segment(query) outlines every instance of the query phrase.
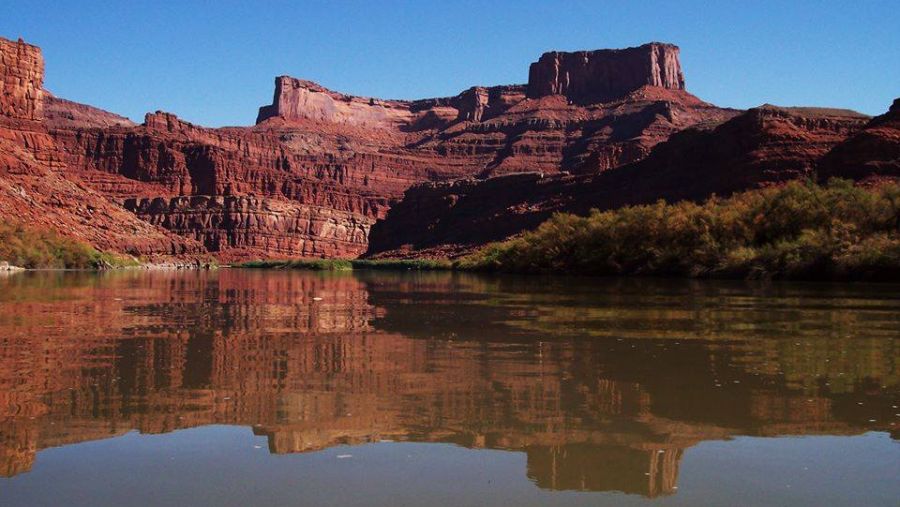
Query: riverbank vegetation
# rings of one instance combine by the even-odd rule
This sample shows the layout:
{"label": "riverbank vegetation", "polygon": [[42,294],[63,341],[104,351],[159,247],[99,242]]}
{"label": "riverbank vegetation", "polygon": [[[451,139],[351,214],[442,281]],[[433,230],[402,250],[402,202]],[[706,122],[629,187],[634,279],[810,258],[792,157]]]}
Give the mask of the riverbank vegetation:
{"label": "riverbank vegetation", "polygon": [[344,271],[365,269],[372,270],[408,270],[423,271],[446,270],[452,269],[453,265],[450,261],[444,260],[416,259],[391,259],[379,260],[357,259],[352,260],[338,259],[301,259],[297,260],[262,260],[246,262],[235,266],[241,268],[270,269],[295,269],[321,271]]}
{"label": "riverbank vegetation", "polygon": [[12,265],[30,269],[99,269],[130,266],[140,264],[136,259],[98,251],[86,243],[61,236],[53,230],[32,227],[19,223],[0,223],[0,261],[5,261]]}
{"label": "riverbank vegetation", "polygon": [[827,279],[900,279],[900,185],[892,182],[869,188],[854,186],[850,181],[834,180],[823,186],[808,182],[793,182],[780,187],[743,192],[728,198],[712,198],[703,203],[679,202],[627,207],[610,211],[595,211],[585,217],[562,213],[555,215],[536,229],[513,239],[489,245],[454,264],[457,269],[498,272],[756,278]]}

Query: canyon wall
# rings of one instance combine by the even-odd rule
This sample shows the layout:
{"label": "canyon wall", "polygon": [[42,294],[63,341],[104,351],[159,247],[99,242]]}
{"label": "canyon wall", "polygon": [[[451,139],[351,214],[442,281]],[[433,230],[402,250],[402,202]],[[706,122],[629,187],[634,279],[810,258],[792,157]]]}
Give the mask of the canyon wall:
{"label": "canyon wall", "polygon": [[64,235],[87,242],[100,249],[137,255],[196,255],[204,252],[202,246],[195,242],[178,236],[139,219],[75,177],[65,163],[64,151],[48,133],[44,115],[46,94],[43,89],[44,66],[40,49],[21,41],[13,42],[0,38],[0,176],[0,217],[9,222],[20,222],[33,227],[57,231]]}
{"label": "canyon wall", "polygon": [[[424,184],[412,187],[383,220],[373,225],[368,254],[375,257],[435,257],[458,256],[490,241],[496,241],[535,227],[556,212],[588,213],[592,209],[602,210],[657,201],[702,200],[712,195],[726,196],[731,193],[800,178],[815,178],[821,160],[833,149],[837,151],[867,124],[868,117],[851,111],[808,108],[781,108],[767,105],[749,110],[713,128],[690,128],[675,134],[655,147],[650,155],[638,162],[598,174],[586,175],[557,175],[525,174],[479,180]],[[848,177],[848,171],[837,171],[830,175]]]}
{"label": "canyon wall", "polygon": [[[765,106],[743,113],[704,102],[686,91],[677,46],[655,42],[628,49],[545,53],[530,69],[527,85],[474,86],[454,96],[414,100],[386,100],[342,94],[305,80],[284,76],[276,78],[272,104],[261,107],[253,127],[204,128],[162,111],[147,114],[140,126],[118,115],[51,95],[42,88],[43,64],[38,47],[2,39],[1,165],[6,174],[0,199],[0,213],[35,217],[37,223],[91,242],[94,246],[142,255],[211,253],[223,259],[266,257],[354,257],[364,253],[383,255],[434,247],[450,253],[532,227],[555,210],[601,209],[659,199],[700,198],[812,174],[820,165],[830,174],[896,174],[894,112],[860,130],[867,119],[853,112]],[[854,142],[841,149],[836,146],[852,135]],[[818,162],[832,148],[828,164]]]}
{"label": "canyon wall", "polygon": [[44,65],[42,54],[39,48],[26,43],[20,39],[16,42],[0,38],[0,118],[40,122],[43,118],[43,87]]}
{"label": "canyon wall", "polygon": [[872,119],[864,128],[829,152],[823,159],[819,169],[821,177],[842,177],[869,181],[889,178],[900,179],[900,98],[897,98],[886,113]]}
{"label": "canyon wall", "polygon": [[231,258],[278,256],[329,257],[346,257],[358,254],[359,245],[366,244],[371,224],[364,216],[327,207],[309,206],[290,201],[243,196],[194,196],[190,197],[127,199],[123,206],[141,219],[182,235],[194,238],[212,252],[221,252]]}
{"label": "canyon wall", "polygon": [[[173,114],[159,111],[147,115],[140,126],[106,111],[45,95],[46,124],[57,148],[55,154],[67,167],[67,173],[143,220],[194,240],[220,258],[287,257],[355,257],[368,250],[368,229],[414,184],[527,172],[592,174],[643,159],[654,145],[690,125],[722,122],[737,113],[702,102],[670,82],[669,68],[677,65],[677,47],[655,45],[649,54],[642,47],[609,53],[613,65],[632,66],[629,93],[607,102],[574,104],[561,95],[526,98],[526,85],[472,87],[455,96],[416,100],[386,100],[346,95],[305,80],[284,76],[276,78],[272,104],[260,108],[256,127],[205,128],[185,122]],[[644,77],[634,77],[638,67],[646,67]],[[600,51],[593,61],[600,62],[607,53]]]}
{"label": "canyon wall", "polygon": [[676,90],[685,90],[685,84],[679,58],[679,47],[670,44],[650,43],[638,47],[625,49],[569,52],[550,52],[543,54],[539,60],[530,66],[527,93],[528,98],[537,98],[552,95],[564,95],[571,101],[582,103],[599,102],[621,97],[644,86],[650,86]]}

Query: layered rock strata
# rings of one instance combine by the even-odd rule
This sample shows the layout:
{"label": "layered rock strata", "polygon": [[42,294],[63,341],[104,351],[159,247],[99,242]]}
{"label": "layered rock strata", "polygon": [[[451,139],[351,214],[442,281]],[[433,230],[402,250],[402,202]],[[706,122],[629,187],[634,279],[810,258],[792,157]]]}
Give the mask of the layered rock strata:
{"label": "layered rock strata", "polygon": [[44,115],[46,95],[43,89],[44,66],[40,49],[32,45],[0,39],[0,176],[0,216],[3,220],[19,222],[35,227],[56,230],[67,236],[87,242],[102,250],[149,256],[164,255],[195,255],[204,252],[200,244],[178,236],[139,219],[75,177],[65,163],[61,148],[48,133]]}
{"label": "layered rock strata", "polygon": [[188,196],[168,199],[160,197],[153,199],[127,199],[123,206],[141,219],[182,235],[194,238],[212,252],[224,252],[230,257],[301,256],[347,256],[357,253],[358,245],[366,243],[371,223],[362,216],[326,207],[302,205],[291,201],[244,196]]}
{"label": "layered rock strata", "polygon": [[626,205],[653,203],[658,200],[702,200],[714,194],[724,196],[734,192],[798,178],[815,177],[819,162],[832,149],[839,150],[842,142],[866,125],[867,117],[851,111],[808,108],[783,108],[767,105],[749,110],[714,128],[691,128],[673,135],[642,161],[595,175],[562,175],[524,174],[492,179],[423,184],[407,191],[403,200],[392,208],[387,218],[373,226],[368,254],[372,256],[455,256],[490,241],[496,241],[535,227],[559,210],[582,214],[592,209],[612,209]]}
{"label": "layered rock strata", "polygon": [[644,86],[651,86],[674,90],[685,90],[685,81],[679,58],[679,47],[670,44],[650,43],[638,47],[619,50],[606,50],[546,53],[536,62],[530,65],[527,93],[528,98],[538,98],[551,95],[563,95],[572,101],[582,103],[600,102],[622,97]]}
{"label": "layered rock strata", "polygon": [[26,43],[20,39],[16,42],[0,38],[0,118],[7,120],[17,120],[39,122],[43,120],[43,85],[44,63],[40,48]]}
{"label": "layered rock strata", "polygon": [[[664,199],[700,198],[812,174],[821,165],[830,174],[856,174],[895,174],[893,113],[875,120],[857,134],[867,119],[848,111],[762,107],[743,113],[710,105],[686,92],[677,46],[656,43],[620,50],[546,53],[531,66],[527,85],[472,87],[455,96],[416,100],[386,100],[340,94],[312,82],[283,76],[276,79],[272,104],[261,107],[254,127],[204,128],[159,111],[147,115],[141,125],[106,111],[54,97],[42,89],[43,65],[38,47],[2,40],[2,164],[6,174],[40,174],[54,184],[42,187],[33,180],[9,183],[0,198],[0,213],[32,215],[62,232],[86,239],[96,246],[140,254],[210,252],[222,258],[293,256],[346,257],[411,248],[475,245],[532,227],[554,210],[584,210]],[[856,136],[846,149],[836,146],[850,136]],[[162,227],[187,239],[174,240]],[[827,164],[818,161],[834,147]],[[407,196],[388,217],[388,210],[403,197]]]}
{"label": "layered rock strata", "polygon": [[[149,113],[141,126],[115,115],[48,96],[45,100],[46,118],[60,158],[77,178],[148,222],[196,240],[220,257],[323,256],[354,257],[367,250],[369,229],[410,186],[424,182],[512,174],[526,171],[596,173],[644,158],[653,146],[686,126],[719,123],[737,113],[704,103],[683,90],[675,47],[656,44],[630,50],[591,53],[593,65],[609,70],[630,68],[616,94],[605,88],[597,96],[606,102],[572,102],[564,93],[525,97],[541,78],[533,76],[528,85],[473,87],[451,97],[405,101],[351,96],[335,92],[312,82],[283,76],[276,79],[272,105],[261,107],[256,126],[212,129],[193,125],[165,112]],[[583,79],[601,90],[603,76],[593,71]],[[646,75],[636,76],[641,67]]]}
{"label": "layered rock strata", "polygon": [[900,179],[900,97],[893,102],[888,112],[874,118],[861,130],[844,142],[837,146],[823,158],[819,170],[823,177],[837,176],[851,178],[857,180],[876,180],[884,178]]}

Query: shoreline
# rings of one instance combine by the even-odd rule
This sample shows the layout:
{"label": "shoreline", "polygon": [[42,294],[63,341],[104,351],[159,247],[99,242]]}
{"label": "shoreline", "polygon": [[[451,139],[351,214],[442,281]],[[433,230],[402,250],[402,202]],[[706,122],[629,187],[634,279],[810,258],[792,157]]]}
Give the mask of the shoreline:
{"label": "shoreline", "polygon": [[486,275],[509,275],[535,277],[587,277],[598,280],[609,279],[641,279],[751,281],[760,281],[826,283],[870,283],[883,284],[900,283],[900,277],[894,273],[870,272],[853,272],[836,274],[832,276],[794,276],[776,275],[742,276],[723,273],[703,273],[691,275],[651,273],[608,274],[598,273],[575,273],[564,271],[522,271],[486,268],[482,266],[473,267],[457,259],[398,259],[275,259],[259,260],[222,264],[196,261],[174,262],[152,262],[130,265],[89,268],[25,268],[0,262],[0,276],[9,276],[16,273],[41,272],[70,272],[99,273],[133,271],[214,271],[220,269],[234,269],[264,271],[283,271],[288,270],[318,272],[352,272],[356,271],[437,272],[464,273]]}

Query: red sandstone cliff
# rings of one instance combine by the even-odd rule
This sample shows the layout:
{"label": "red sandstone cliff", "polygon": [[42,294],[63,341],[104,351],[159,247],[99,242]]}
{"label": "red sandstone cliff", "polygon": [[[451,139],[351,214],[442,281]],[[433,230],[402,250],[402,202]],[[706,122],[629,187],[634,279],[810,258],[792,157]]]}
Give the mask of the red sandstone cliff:
{"label": "red sandstone cliff", "polygon": [[496,241],[535,227],[558,211],[586,213],[591,209],[611,209],[627,205],[651,203],[660,199],[675,201],[684,199],[701,200],[715,194],[721,195],[802,177],[814,177],[820,158],[866,125],[867,117],[851,111],[810,108],[782,108],[766,105],[745,112],[714,128],[691,128],[675,134],[666,141],[657,145],[649,156],[638,162],[598,174],[571,176],[547,176],[535,173],[492,179],[425,184],[411,188],[385,219],[372,227],[368,256],[454,256],[490,241]]}
{"label": "red sandstone cliff", "polygon": [[823,177],[835,176],[860,180],[886,178],[900,178],[900,97],[893,102],[888,112],[872,119],[863,129],[836,147],[822,159],[819,170]]}
{"label": "red sandstone cliff", "polygon": [[[142,126],[101,110],[46,96],[45,117],[56,148],[53,155],[68,166],[67,172],[143,220],[198,241],[221,258],[289,256],[353,257],[367,250],[369,229],[412,184],[515,173],[525,171],[595,173],[643,159],[654,145],[690,125],[718,123],[736,114],[705,103],[684,91],[675,46],[655,44],[626,50],[591,52],[592,67],[566,70],[582,86],[597,88],[596,102],[568,100],[565,95],[539,94],[526,99],[526,91],[541,86],[541,75],[532,75],[527,86],[472,87],[453,97],[406,101],[356,97],[332,91],[314,83],[285,76],[276,79],[272,105],[261,107],[257,127],[210,129],[186,123],[168,113],[148,113]],[[614,72],[622,78],[609,89],[604,72]],[[568,54],[556,53],[556,57],[569,61]]]}
{"label": "red sandstone cliff", "polygon": [[679,47],[670,44],[650,43],[639,47],[615,50],[582,51],[569,53],[561,52],[546,53],[530,67],[527,94],[528,98],[538,98],[551,95],[564,95],[571,101],[581,103],[593,103],[619,98],[644,86],[651,86],[674,90],[685,90],[685,82],[679,59]]}
{"label": "red sandstone cliff", "polygon": [[[203,128],[162,112],[148,114],[141,126],[115,114],[54,97],[42,90],[43,64],[37,47],[3,40],[1,140],[4,144],[0,214],[37,218],[39,223],[92,242],[96,247],[142,254],[211,252],[224,259],[279,256],[354,257],[366,251],[384,252],[406,245],[474,244],[529,228],[553,210],[605,207],[657,199],[698,198],[809,174],[826,151],[857,131],[864,120],[846,112],[763,107],[744,114],[710,105],[686,92],[676,46],[656,43],[628,49],[546,54],[531,66],[527,85],[472,87],[453,97],[412,100],[386,100],[341,94],[308,81],[283,76],[276,79],[272,105],[261,107],[255,127]],[[829,155],[855,167],[873,151],[888,157],[874,165],[890,173],[894,125],[874,120],[853,146]],[[414,189],[389,217],[388,211],[412,185],[434,184]],[[489,178],[522,173],[541,174],[493,181]],[[375,228],[370,249],[369,228],[386,216],[390,220]],[[848,173],[830,161],[833,173]],[[37,185],[38,176],[51,184]]]}
{"label": "red sandstone cliff", "polygon": [[177,255],[202,253],[202,247],[195,242],[178,236],[139,219],[72,175],[62,159],[60,148],[48,134],[44,119],[45,93],[42,88],[44,68],[40,49],[21,41],[15,42],[0,39],[0,165],[0,217],[5,220],[21,221],[33,226],[54,229],[68,236],[87,241],[99,249],[141,255]]}

